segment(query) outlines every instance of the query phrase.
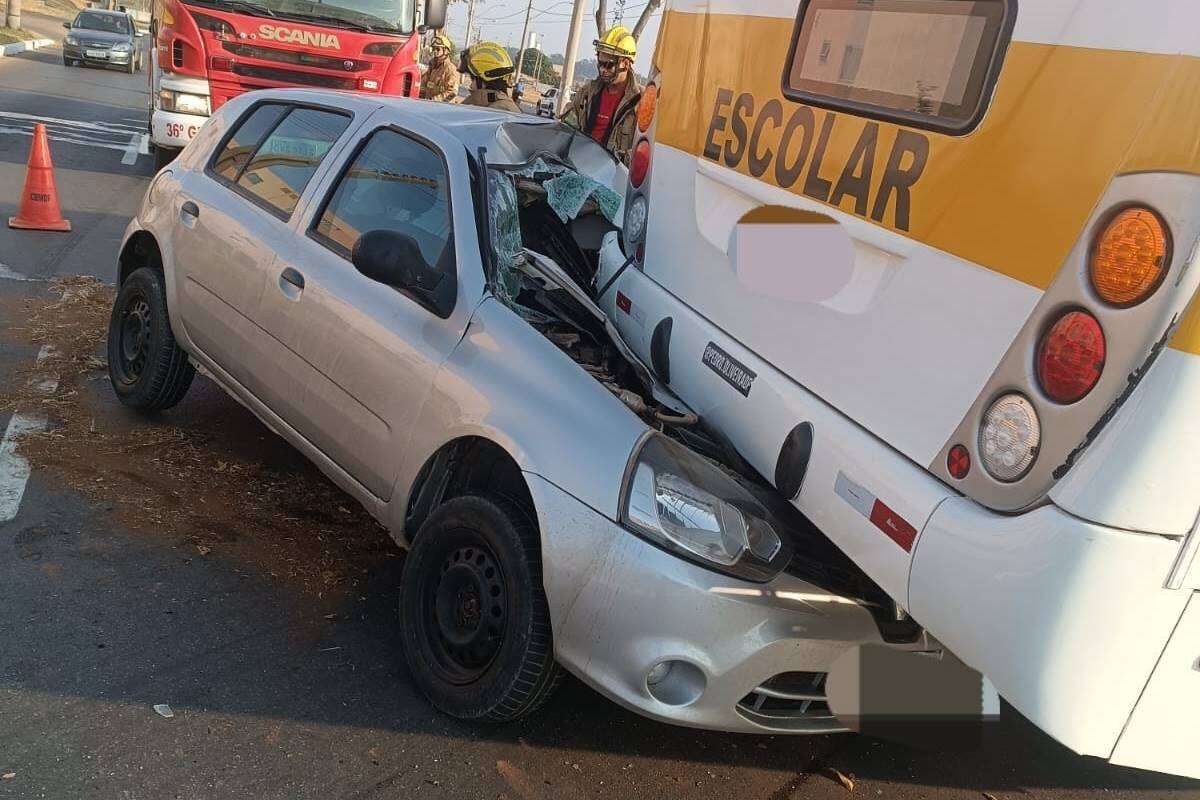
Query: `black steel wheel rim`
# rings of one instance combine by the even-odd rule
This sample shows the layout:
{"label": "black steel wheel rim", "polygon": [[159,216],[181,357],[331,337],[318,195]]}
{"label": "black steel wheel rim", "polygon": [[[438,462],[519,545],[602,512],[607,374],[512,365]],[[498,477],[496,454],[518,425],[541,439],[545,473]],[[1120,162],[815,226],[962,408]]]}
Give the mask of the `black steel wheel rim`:
{"label": "black steel wheel rim", "polygon": [[130,297],[122,312],[118,333],[117,353],[120,379],[127,384],[136,383],[141,377],[147,364],[150,346],[152,314],[148,301],[140,293]]}
{"label": "black steel wheel rim", "polygon": [[494,663],[504,641],[509,613],[509,600],[499,559],[475,531],[461,531],[463,535],[445,537],[451,540],[432,562],[437,566],[429,571],[422,582],[421,591],[425,639],[432,652],[434,663],[444,679],[455,685],[469,684],[483,676]]}

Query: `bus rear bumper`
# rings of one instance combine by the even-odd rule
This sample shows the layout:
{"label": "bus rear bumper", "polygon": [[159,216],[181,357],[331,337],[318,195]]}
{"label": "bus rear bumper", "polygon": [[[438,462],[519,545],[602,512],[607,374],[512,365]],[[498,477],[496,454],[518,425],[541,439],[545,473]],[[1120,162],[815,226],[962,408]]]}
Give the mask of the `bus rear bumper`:
{"label": "bus rear bumper", "polygon": [[[1073,516],[1050,504],[1016,517],[995,514],[964,498],[944,501],[922,531],[913,560],[909,598],[911,614],[966,663],[984,672],[1008,702],[1058,741],[1080,754],[1110,758],[1180,619],[1191,591],[1165,588],[1181,549],[1181,540],[1099,526]],[[1191,689],[1200,700],[1200,671]],[[1196,641],[1192,658],[1200,656],[1200,643]]]}

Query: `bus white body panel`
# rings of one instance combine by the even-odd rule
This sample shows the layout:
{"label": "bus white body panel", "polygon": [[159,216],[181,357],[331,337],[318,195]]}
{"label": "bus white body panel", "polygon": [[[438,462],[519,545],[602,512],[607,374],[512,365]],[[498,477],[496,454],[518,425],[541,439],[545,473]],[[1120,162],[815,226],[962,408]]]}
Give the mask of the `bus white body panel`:
{"label": "bus white body panel", "polygon": [[[787,62],[799,47],[798,0],[681,0],[668,4],[655,64],[660,92],[645,182],[625,199],[649,202],[643,256],[617,278],[600,303],[644,360],[670,372],[665,382],[767,479],[777,478],[788,435],[803,422],[813,426],[811,452],[795,504],[941,643],[988,678],[1014,707],[1074,751],[1124,764],[1200,778],[1200,554],[1200,413],[1200,309],[1187,310],[1199,281],[1200,163],[1194,140],[1200,125],[1200,7],[1189,0],[1165,0],[1134,6],[1118,0],[1051,0],[1003,5],[1017,11],[1010,47],[972,127],[947,134],[917,120],[817,104],[801,123],[810,95],[787,94],[800,66],[861,60],[863,39],[844,48],[829,20],[803,61]],[[1172,236],[1165,280],[1141,302],[1126,307],[1102,302],[1088,276],[1094,243],[1117,210],[1149,205]],[[1049,399],[1035,365],[1041,337],[1066,310],[1081,308],[1101,320],[1108,355],[1092,394],[1067,404]],[[1024,393],[1038,406],[1043,436],[1030,479],[992,480],[980,462],[982,411],[1003,392]],[[921,184],[913,177],[907,211],[887,185],[921,158],[920,139],[928,144]],[[603,287],[627,259],[614,238],[603,249],[597,285]],[[948,474],[947,451],[956,442],[971,448],[970,480]],[[886,15],[889,2],[832,7],[831,0],[810,0],[837,13]],[[793,228],[783,245],[773,232],[746,229],[783,219]]]}

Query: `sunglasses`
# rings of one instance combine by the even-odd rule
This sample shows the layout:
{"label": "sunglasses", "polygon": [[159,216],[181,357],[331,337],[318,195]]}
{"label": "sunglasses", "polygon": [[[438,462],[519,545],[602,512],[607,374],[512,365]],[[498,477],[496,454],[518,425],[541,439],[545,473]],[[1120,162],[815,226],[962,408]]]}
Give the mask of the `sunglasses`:
{"label": "sunglasses", "polygon": [[618,68],[620,63],[619,61],[614,61],[602,60],[597,62],[599,70],[614,70]]}

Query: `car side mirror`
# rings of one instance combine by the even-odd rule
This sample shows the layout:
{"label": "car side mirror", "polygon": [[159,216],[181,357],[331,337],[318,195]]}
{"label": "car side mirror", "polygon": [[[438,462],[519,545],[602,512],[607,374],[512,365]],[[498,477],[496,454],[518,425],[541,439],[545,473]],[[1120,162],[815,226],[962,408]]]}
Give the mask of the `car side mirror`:
{"label": "car side mirror", "polygon": [[425,6],[423,18],[423,24],[428,29],[438,30],[445,27],[447,14],[447,0],[425,0]]}
{"label": "car side mirror", "polygon": [[453,274],[441,271],[427,263],[416,241],[411,236],[392,230],[381,229],[368,232],[359,237],[352,250],[352,262],[355,268],[367,278],[394,288],[431,312],[444,319],[449,317],[455,305],[456,283]]}
{"label": "car side mirror", "polygon": [[69,22],[63,22],[62,25],[63,28],[69,30],[71,29],[71,23]]}

